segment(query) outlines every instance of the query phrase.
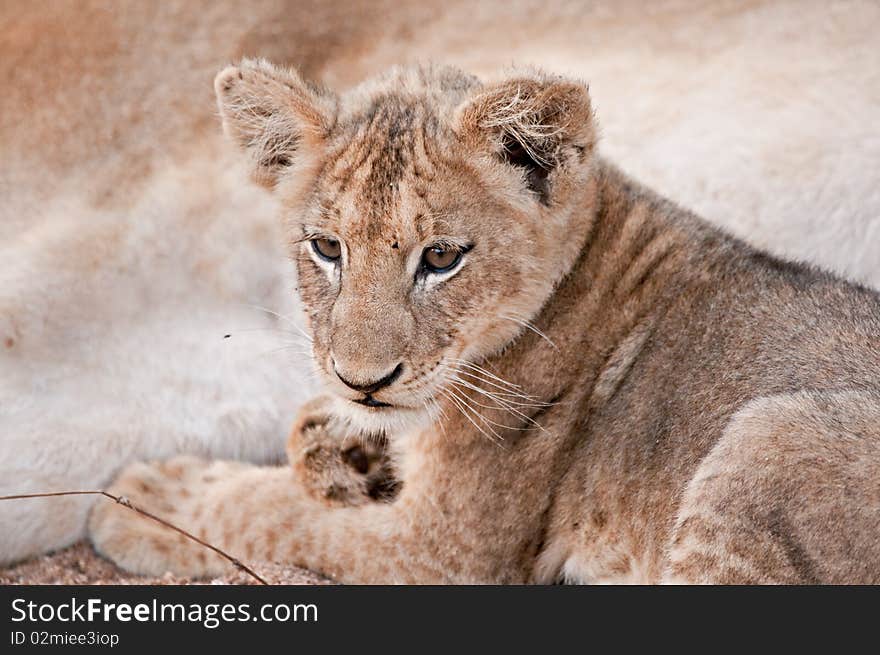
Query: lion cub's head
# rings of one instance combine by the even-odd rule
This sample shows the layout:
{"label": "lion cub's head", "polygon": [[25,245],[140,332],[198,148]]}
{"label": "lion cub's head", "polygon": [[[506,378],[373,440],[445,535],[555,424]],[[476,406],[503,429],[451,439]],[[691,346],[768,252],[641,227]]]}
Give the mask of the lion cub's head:
{"label": "lion cub's head", "polygon": [[363,429],[395,429],[401,421],[430,415],[450,376],[468,370],[468,363],[500,350],[524,329],[523,322],[533,318],[579,251],[584,236],[569,229],[591,179],[594,132],[587,88],[582,84],[532,71],[516,73],[489,86],[453,68],[431,66],[397,69],[341,95],[310,85],[296,74],[261,61],[245,61],[218,74],[215,87],[226,132],[250,155],[256,180],[274,190],[283,202],[292,253],[298,267],[300,292],[312,325],[314,358],[326,382],[341,400],[339,409]]}

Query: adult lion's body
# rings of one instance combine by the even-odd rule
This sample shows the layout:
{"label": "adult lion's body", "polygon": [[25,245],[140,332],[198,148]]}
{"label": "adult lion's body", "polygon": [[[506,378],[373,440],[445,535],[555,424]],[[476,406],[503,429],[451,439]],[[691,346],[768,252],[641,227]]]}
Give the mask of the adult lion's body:
{"label": "adult lion's body", "polygon": [[[218,67],[242,55],[264,55],[342,88],[392,63],[418,58],[443,59],[483,73],[515,59],[543,64],[590,79],[611,152],[626,168],[733,230],[777,251],[809,259],[874,284],[880,284],[876,167],[880,151],[871,123],[879,105],[873,5],[834,15],[829,23],[823,11],[794,3],[721,8],[666,5],[648,16],[637,2],[612,16],[590,7],[548,9],[544,3],[481,3],[478,13],[465,1],[425,10],[420,4],[268,2],[228,3],[5,3],[0,16],[0,77],[6,82],[0,98],[0,254],[0,494],[101,486],[126,462],[187,452],[268,461],[281,456],[288,419],[310,391],[301,356],[279,362],[272,352],[299,338],[260,307],[287,316],[296,312],[272,198],[245,181],[238,160],[216,134],[216,116],[209,81]],[[88,500],[49,499],[0,505],[0,524],[18,528],[0,531],[0,562],[62,546],[82,536]]]}

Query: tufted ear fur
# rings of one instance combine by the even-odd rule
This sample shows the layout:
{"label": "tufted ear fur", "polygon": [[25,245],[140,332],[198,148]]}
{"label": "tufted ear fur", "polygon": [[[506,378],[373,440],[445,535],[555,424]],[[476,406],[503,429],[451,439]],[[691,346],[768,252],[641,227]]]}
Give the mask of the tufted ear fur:
{"label": "tufted ear fur", "polygon": [[319,148],[335,122],[337,99],[334,94],[306,83],[295,71],[278,68],[265,61],[244,59],[238,66],[227,67],[216,76],[214,86],[225,133],[249,155],[253,164],[252,174],[257,182],[269,188],[274,187],[280,178],[295,162],[298,153],[305,149]]}
{"label": "tufted ear fur", "polygon": [[585,84],[537,72],[517,75],[485,88],[459,110],[459,130],[463,138],[477,148],[487,148],[503,162],[522,172],[524,186],[544,204],[551,204],[554,178],[588,160],[595,144],[595,131],[588,89]]}

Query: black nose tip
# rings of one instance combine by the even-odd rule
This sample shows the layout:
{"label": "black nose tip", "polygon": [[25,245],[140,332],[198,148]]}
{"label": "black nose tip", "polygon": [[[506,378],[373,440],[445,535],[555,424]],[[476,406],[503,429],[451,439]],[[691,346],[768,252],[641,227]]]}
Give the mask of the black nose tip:
{"label": "black nose tip", "polygon": [[337,376],[345,385],[354,390],[367,394],[371,394],[381,389],[390,385],[399,377],[402,372],[402,364],[398,364],[393,371],[379,380],[365,384],[357,384],[345,379],[333,366]]}

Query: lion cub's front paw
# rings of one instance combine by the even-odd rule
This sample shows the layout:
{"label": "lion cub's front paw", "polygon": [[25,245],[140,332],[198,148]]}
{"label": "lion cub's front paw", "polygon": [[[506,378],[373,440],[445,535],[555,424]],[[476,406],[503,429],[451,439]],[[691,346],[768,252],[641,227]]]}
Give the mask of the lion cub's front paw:
{"label": "lion cub's front paw", "polygon": [[[182,576],[199,577],[218,575],[233,570],[232,565],[218,555],[181,534],[110,500],[96,503],[89,519],[90,537],[97,551],[124,569],[139,574],[161,575],[167,572]],[[204,517],[204,498],[212,488],[250,465],[233,462],[210,462],[195,457],[184,456],[158,463],[138,463],[125,468],[107,492],[123,498],[135,506],[169,522],[200,538],[207,538],[208,517]]]}
{"label": "lion cub's front paw", "polygon": [[354,506],[376,501],[390,501],[396,496],[400,485],[386,451],[387,441],[384,436],[364,435],[353,435],[345,431],[344,426],[330,414],[331,401],[326,397],[319,397],[305,405],[294,423],[288,442],[287,450],[290,462],[306,491],[316,499],[335,506]]}

